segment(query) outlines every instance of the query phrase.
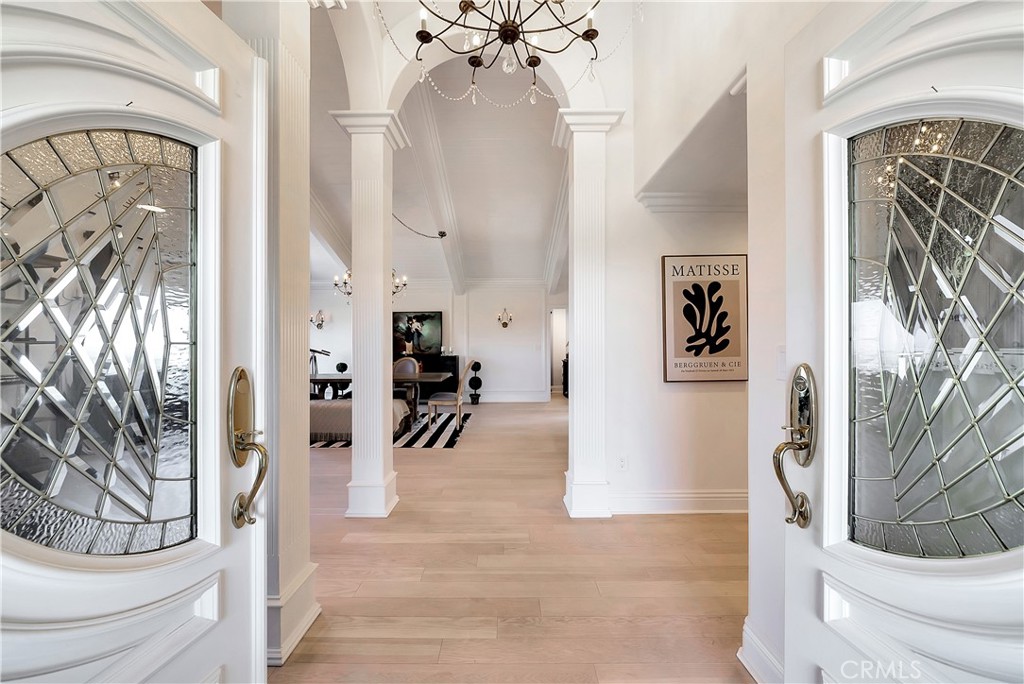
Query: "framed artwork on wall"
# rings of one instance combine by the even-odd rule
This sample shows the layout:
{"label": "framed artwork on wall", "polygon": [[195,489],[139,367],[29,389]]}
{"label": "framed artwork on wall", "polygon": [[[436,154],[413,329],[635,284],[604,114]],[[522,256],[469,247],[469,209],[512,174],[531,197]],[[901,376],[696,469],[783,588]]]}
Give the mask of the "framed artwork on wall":
{"label": "framed artwork on wall", "polygon": [[395,359],[405,355],[424,354],[435,354],[440,355],[442,350],[442,313],[438,311],[432,312],[393,312],[393,354]]}
{"label": "framed artwork on wall", "polygon": [[747,317],[747,255],[662,256],[663,340],[664,382],[709,381],[744,381],[748,380]]}

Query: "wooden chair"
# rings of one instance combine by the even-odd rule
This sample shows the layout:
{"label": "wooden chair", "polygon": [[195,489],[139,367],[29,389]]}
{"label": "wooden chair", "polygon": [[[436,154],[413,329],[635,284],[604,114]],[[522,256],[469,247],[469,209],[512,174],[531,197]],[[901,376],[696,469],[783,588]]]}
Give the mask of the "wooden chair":
{"label": "wooden chair", "polygon": [[456,393],[442,392],[434,393],[428,400],[428,425],[432,425],[438,413],[437,409],[442,406],[454,406],[456,409],[457,425],[457,429],[461,429],[462,421],[463,390],[468,376],[471,370],[471,366],[475,363],[475,359],[470,359],[465,366],[460,376]]}
{"label": "wooden chair", "polygon": [[[400,398],[405,400],[409,404],[412,416],[412,423],[418,419],[418,409],[420,397],[420,389],[418,383],[404,383],[400,388],[396,388],[393,394],[394,398]],[[415,373],[419,372],[419,365],[415,358],[409,357],[404,357],[395,361],[393,365],[393,373]]]}

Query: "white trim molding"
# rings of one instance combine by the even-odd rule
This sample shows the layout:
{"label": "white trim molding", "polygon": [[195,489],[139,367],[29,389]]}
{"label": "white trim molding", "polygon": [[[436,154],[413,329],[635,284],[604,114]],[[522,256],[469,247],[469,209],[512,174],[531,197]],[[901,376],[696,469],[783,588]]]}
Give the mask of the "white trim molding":
{"label": "white trim molding", "polygon": [[376,134],[383,135],[394,151],[410,146],[410,141],[395,111],[390,110],[374,111],[358,111],[354,110],[344,111],[333,110],[329,113],[349,136],[368,134]]}
{"label": "white trim molding", "polygon": [[746,213],[747,209],[746,196],[737,194],[720,194],[673,192],[654,192],[646,191],[638,194],[636,198],[650,213]]}
{"label": "white trim molding", "polygon": [[782,663],[767,647],[763,641],[754,634],[749,625],[749,617],[744,622],[742,634],[742,644],[737,653],[737,658],[750,675],[760,684],[772,684],[784,682],[784,668]]}
{"label": "white trim molding", "polygon": [[747,509],[747,489],[718,489],[714,490],[635,491],[611,492],[611,509],[614,514],[679,514],[702,513],[745,513]]}

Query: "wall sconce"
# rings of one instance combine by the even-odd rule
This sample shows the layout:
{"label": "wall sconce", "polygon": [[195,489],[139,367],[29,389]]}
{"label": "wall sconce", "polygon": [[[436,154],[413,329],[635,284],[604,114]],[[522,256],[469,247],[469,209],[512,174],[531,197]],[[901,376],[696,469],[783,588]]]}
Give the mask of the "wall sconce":
{"label": "wall sconce", "polygon": [[315,314],[311,314],[310,319],[310,323],[313,324],[319,331],[323,328],[326,321],[325,315],[322,310],[318,310]]}
{"label": "wall sconce", "polygon": [[512,321],[512,316],[507,310],[507,308],[503,308],[503,312],[498,315],[497,319],[500,324],[502,328],[507,328]]}

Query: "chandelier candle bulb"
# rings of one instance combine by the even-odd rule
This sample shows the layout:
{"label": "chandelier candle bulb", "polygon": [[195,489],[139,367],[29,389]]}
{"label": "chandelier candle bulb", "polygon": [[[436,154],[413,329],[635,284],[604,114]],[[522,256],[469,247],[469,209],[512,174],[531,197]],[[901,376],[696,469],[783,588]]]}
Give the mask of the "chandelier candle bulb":
{"label": "chandelier candle bulb", "polygon": [[420,8],[420,30],[426,30],[427,12],[426,8]]}

